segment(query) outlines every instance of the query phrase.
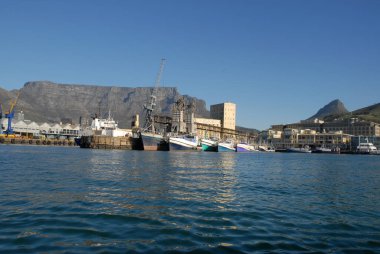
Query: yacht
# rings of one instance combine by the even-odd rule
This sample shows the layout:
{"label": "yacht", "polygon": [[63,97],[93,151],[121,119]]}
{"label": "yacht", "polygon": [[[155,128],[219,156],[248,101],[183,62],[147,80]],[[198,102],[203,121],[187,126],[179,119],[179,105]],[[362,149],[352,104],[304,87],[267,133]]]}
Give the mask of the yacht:
{"label": "yacht", "polygon": [[367,138],[367,142],[361,143],[357,146],[356,152],[362,154],[377,154],[379,153],[376,146],[373,145],[373,143],[369,143]]}

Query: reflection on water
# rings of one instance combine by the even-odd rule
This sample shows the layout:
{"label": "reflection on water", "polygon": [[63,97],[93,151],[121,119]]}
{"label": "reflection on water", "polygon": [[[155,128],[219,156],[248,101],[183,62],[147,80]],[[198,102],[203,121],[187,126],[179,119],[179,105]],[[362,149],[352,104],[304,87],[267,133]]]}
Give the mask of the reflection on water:
{"label": "reflection on water", "polygon": [[185,153],[94,150],[38,147],[0,146],[0,212],[0,249],[6,253],[29,252],[46,252],[50,253],[139,252],[159,253],[168,251],[191,252],[277,252],[374,252],[380,248],[379,232],[380,225],[380,162],[378,157],[360,156],[274,154],[258,153],[253,154],[192,152]]}

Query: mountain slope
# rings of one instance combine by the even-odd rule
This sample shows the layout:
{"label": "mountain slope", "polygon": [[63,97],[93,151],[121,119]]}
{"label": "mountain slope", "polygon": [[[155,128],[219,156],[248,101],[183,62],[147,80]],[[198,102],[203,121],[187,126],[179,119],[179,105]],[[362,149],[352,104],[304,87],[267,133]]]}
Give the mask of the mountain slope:
{"label": "mountain slope", "polygon": [[345,119],[350,118],[358,118],[362,120],[370,121],[378,123],[380,123],[380,103],[378,103],[373,105],[356,110],[342,115],[336,116],[338,115],[332,115],[325,118],[326,121],[331,121],[337,118]]}
{"label": "mountain slope", "polygon": [[333,115],[341,115],[345,114],[349,112],[345,107],[343,103],[339,100],[337,99],[332,101],[323,107],[324,108],[319,109],[317,113],[306,120],[311,120],[316,118],[321,119],[322,119],[325,117]]}

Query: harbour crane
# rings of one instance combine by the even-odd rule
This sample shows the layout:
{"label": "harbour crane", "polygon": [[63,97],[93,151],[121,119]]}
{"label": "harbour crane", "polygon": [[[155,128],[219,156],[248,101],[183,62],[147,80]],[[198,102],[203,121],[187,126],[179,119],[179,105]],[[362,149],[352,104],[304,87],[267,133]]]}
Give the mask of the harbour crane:
{"label": "harbour crane", "polygon": [[8,124],[7,128],[4,133],[8,135],[15,133],[13,131],[12,124],[12,120],[14,116],[14,109],[17,103],[20,93],[19,91],[16,97],[16,98],[10,101],[10,106],[9,110],[5,113],[5,118],[9,119],[8,120]]}
{"label": "harbour crane", "polygon": [[155,86],[150,98],[149,104],[144,104],[145,118],[145,122],[143,127],[143,131],[153,132],[154,133],[155,132],[154,127],[154,121],[153,112],[155,108],[158,89],[158,87],[160,83],[161,78],[165,62],[165,59],[161,59],[161,61],[159,71],[157,75]]}

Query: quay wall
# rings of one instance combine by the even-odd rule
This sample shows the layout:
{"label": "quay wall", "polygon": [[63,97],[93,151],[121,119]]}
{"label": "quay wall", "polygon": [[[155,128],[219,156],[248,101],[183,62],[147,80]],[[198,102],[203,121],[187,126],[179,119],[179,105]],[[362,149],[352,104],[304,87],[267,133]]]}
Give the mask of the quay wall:
{"label": "quay wall", "polygon": [[132,138],[133,137],[119,137],[103,136],[99,136],[95,135],[93,136],[83,136],[81,137],[80,146],[81,148],[102,149],[115,149],[128,150],[132,150],[133,143]]}
{"label": "quay wall", "polygon": [[67,140],[47,139],[31,139],[15,137],[10,138],[8,137],[0,137],[0,144],[13,144],[32,145],[40,145],[59,146],[76,146],[75,141],[71,140]]}

